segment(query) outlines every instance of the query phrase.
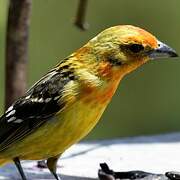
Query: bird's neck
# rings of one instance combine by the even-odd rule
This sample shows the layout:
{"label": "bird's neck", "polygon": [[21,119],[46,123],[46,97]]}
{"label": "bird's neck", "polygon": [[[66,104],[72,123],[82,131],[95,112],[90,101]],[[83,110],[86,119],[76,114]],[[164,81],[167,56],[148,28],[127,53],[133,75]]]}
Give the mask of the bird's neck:
{"label": "bird's neck", "polygon": [[[72,54],[68,60],[71,65],[75,71],[75,73],[79,79],[82,89],[82,96],[88,97],[86,99],[96,99],[98,102],[107,103],[111,98],[114,94],[122,78],[128,73],[134,70],[145,62],[141,61],[135,61],[131,63],[123,65],[118,66],[114,66],[102,56],[98,56],[94,53],[93,53],[91,48],[85,46],[76,51],[76,53]],[[91,96],[91,95],[95,97],[93,98]]]}
{"label": "bird's neck", "polygon": [[83,99],[87,102],[93,101],[97,101],[99,103],[106,104],[108,103],[115,92],[117,88],[119,83],[123,76],[124,75],[119,72],[118,68],[112,68],[112,65],[108,62],[104,60],[96,58],[100,58],[95,55],[95,54],[90,51],[92,50],[86,47],[82,47],[84,48],[79,49],[76,53],[72,55],[73,63],[70,63],[75,66],[75,70],[80,82],[82,90],[83,93],[81,93],[82,99]]}

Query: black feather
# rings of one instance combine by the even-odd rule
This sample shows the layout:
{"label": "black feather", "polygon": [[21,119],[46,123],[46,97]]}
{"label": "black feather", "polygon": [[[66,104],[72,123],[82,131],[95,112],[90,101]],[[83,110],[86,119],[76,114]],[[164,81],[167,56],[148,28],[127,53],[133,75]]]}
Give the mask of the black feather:
{"label": "black feather", "polygon": [[[55,70],[50,72],[34,85],[23,97],[19,98],[16,102],[12,104],[13,108],[11,111],[5,113],[0,119],[0,151],[2,151],[31,133],[39,127],[43,125],[46,122],[51,120],[49,119],[64,107],[66,103],[61,99],[63,90],[65,85],[72,80],[73,73],[69,72],[63,73],[62,70]],[[9,112],[16,110],[13,114],[8,116]],[[17,119],[23,120],[21,121],[23,122],[17,123],[16,122]],[[17,118],[14,120],[12,121],[9,119],[13,117]]]}

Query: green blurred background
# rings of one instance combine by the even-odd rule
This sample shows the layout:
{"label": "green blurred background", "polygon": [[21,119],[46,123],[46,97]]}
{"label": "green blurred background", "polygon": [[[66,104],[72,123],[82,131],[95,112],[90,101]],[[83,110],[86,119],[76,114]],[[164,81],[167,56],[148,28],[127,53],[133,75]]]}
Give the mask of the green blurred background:
{"label": "green blurred background", "polygon": [[[65,57],[80,47],[99,32],[108,27],[120,24],[130,24],[142,27],[153,33],[162,41],[176,49],[180,53],[180,0],[153,0],[149,1],[141,0],[136,1],[130,0],[89,0],[87,19],[90,26],[89,31],[83,32],[73,26],[73,20],[75,16],[78,0],[72,0],[62,1],[58,0],[33,0],[32,14],[30,31],[28,77],[28,87],[36,81],[48,70],[52,67],[61,59]],[[180,58],[175,59],[171,59],[152,61],[129,75],[123,80],[112,101],[98,124],[88,137],[89,139],[112,138],[125,136],[129,136],[180,131]],[[0,105],[0,112],[3,113],[4,89],[4,54],[5,34],[7,10],[7,4],[8,0],[0,0]]]}

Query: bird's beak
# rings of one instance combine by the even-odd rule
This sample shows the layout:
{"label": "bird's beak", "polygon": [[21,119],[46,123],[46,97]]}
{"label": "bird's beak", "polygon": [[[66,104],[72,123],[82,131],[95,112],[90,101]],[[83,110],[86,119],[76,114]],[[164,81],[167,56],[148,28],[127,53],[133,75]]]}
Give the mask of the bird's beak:
{"label": "bird's beak", "polygon": [[158,42],[158,47],[156,49],[152,50],[149,52],[148,53],[149,58],[152,59],[163,58],[174,57],[178,57],[178,55],[175,50],[170,47],[167,45],[159,41]]}

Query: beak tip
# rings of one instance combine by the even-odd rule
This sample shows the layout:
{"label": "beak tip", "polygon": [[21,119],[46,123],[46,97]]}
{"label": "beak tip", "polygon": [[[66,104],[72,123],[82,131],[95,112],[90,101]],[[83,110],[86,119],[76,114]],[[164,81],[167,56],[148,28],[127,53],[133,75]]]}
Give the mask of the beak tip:
{"label": "beak tip", "polygon": [[158,42],[158,48],[157,48],[153,51],[150,52],[150,57],[152,57],[152,59],[162,58],[175,57],[179,57],[175,50],[170,47],[167,45],[159,41]]}
{"label": "beak tip", "polygon": [[170,56],[173,57],[179,57],[179,55],[174,51],[175,52],[171,52]]}

